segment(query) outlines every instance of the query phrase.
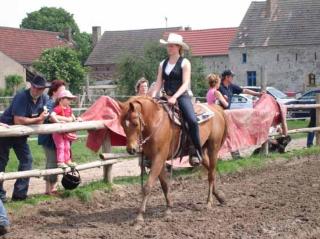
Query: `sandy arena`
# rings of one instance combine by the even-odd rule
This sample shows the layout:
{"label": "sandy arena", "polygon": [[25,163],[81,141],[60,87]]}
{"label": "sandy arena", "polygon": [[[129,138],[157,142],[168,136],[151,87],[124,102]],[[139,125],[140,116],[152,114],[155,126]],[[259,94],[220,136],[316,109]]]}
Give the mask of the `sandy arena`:
{"label": "sandy arena", "polygon": [[208,210],[205,203],[207,188],[207,181],[196,177],[180,179],[175,179],[172,189],[174,204],[173,214],[171,218],[164,218],[165,203],[163,195],[159,185],[156,186],[150,199],[145,218],[145,223],[139,231],[132,226],[141,199],[139,186],[116,187],[111,194],[99,191],[94,193],[92,203],[82,203],[75,199],[59,200],[25,208],[17,215],[10,215],[12,220],[12,234],[6,238],[37,239],[54,239],[58,238],[79,239],[95,238],[99,239],[114,238],[256,238],[320,238],[320,158],[314,157],[296,159],[288,161],[282,160],[271,163],[262,169],[246,170],[242,172],[219,177],[218,182],[219,187],[225,194],[227,201],[227,206],[220,206],[216,200],[213,208]]}

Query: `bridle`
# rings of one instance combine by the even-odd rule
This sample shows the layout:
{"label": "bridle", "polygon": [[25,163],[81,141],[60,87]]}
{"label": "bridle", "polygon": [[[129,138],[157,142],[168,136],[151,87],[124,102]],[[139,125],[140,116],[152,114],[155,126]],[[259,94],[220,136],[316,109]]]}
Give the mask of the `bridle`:
{"label": "bridle", "polygon": [[146,137],[143,136],[143,132],[146,125],[146,124],[142,116],[141,112],[137,112],[139,123],[139,136],[138,141],[139,151],[141,154],[143,146],[150,140],[152,136],[154,136],[157,131],[158,131],[159,127],[161,124],[163,120],[163,113],[161,117],[161,118],[158,122],[153,128],[156,128]]}

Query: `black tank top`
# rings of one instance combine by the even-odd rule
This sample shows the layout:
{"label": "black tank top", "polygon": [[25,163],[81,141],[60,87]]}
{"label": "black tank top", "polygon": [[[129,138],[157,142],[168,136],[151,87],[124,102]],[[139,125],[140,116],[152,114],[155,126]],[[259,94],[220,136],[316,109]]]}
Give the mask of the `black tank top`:
{"label": "black tank top", "polygon": [[174,95],[181,86],[183,82],[183,70],[181,65],[184,58],[182,57],[180,57],[172,70],[168,76],[165,72],[165,70],[169,60],[169,58],[167,58],[164,62],[162,66],[162,77],[164,81],[164,89],[167,95],[170,96]]}

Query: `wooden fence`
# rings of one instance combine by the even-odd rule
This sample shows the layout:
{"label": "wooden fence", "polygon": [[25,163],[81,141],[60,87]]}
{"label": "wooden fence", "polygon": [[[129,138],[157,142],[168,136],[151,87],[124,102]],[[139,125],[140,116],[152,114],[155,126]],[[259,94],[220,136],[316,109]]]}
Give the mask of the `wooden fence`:
{"label": "wooden fence", "polygon": [[[15,125],[8,128],[0,127],[0,137],[18,137],[23,136],[45,134],[69,132],[84,130],[92,130],[105,129],[105,121],[86,121],[84,122],[61,123],[37,125]],[[99,167],[103,167],[103,175],[105,181],[111,183],[113,178],[112,175],[112,165],[118,162],[118,159],[123,158],[131,158],[135,156],[124,154],[111,154],[111,140],[109,135],[107,134],[102,146],[102,153],[100,156],[100,160],[79,165],[75,168],[79,171]],[[71,170],[69,168],[64,170],[64,169],[57,168],[55,169],[33,170],[20,172],[0,173],[0,181],[18,179],[16,178],[35,177],[39,177],[62,174]],[[320,94],[317,94],[317,103],[313,105],[294,105],[288,106],[288,109],[308,109],[315,108],[317,117],[316,123],[316,127],[289,130],[288,134],[316,132],[316,139],[317,145],[320,145]],[[279,134],[271,134],[273,136]]]}

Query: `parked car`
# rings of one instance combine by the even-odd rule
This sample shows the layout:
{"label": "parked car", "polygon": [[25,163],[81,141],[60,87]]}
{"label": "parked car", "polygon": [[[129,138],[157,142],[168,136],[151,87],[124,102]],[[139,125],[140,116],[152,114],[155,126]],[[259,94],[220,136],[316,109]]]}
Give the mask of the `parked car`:
{"label": "parked car", "polygon": [[[287,96],[286,94],[279,90],[273,87],[267,87],[266,89],[267,93],[275,98],[279,103],[286,104],[292,101],[294,101],[294,99]],[[249,89],[254,91],[259,92],[261,91],[261,87],[257,86],[245,86],[244,89]]]}
{"label": "parked car", "polygon": [[[295,104],[315,104],[316,102],[316,94],[319,93],[320,93],[320,89],[314,89],[307,92],[297,99],[286,103],[286,105]],[[288,113],[288,117],[291,118],[306,118],[310,117],[310,109],[294,109],[290,110],[289,108]]]}
{"label": "parked car", "polygon": [[249,95],[243,94],[239,94],[241,95],[233,95],[230,109],[240,109],[249,108],[253,108],[254,98],[254,97]]}

